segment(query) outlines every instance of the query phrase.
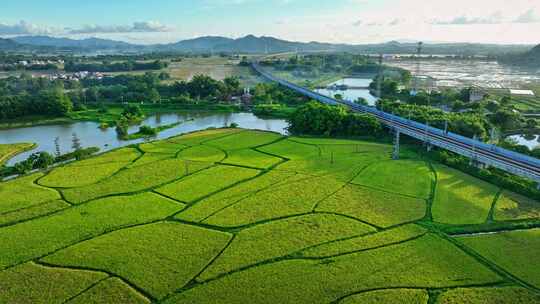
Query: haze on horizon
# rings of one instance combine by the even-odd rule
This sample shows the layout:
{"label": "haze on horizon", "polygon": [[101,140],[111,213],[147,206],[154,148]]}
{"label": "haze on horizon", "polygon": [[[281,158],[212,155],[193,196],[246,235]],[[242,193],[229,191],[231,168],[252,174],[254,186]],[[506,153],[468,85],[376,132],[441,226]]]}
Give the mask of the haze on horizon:
{"label": "haze on horizon", "polygon": [[363,43],[376,43],[394,40],[421,40],[431,42],[468,42],[514,44],[540,44],[540,0],[451,0],[336,0],[332,1],[310,0],[190,0],[186,1],[164,0],[148,1],[144,0],[116,1],[95,0],[84,2],[61,0],[23,0],[3,2],[0,14],[0,37],[9,37],[25,35],[45,35],[75,38],[100,37],[141,44],[166,43],[201,36],[216,35],[234,38],[251,34],[259,36],[272,36],[289,40],[358,44]]}

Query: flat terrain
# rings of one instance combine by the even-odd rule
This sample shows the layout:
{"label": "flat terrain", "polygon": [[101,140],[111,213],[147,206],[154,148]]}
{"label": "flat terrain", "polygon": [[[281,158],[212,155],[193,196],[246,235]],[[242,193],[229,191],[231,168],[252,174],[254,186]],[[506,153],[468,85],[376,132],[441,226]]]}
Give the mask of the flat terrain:
{"label": "flat terrain", "polygon": [[[256,73],[252,72],[250,67],[239,66],[239,60],[231,60],[225,57],[214,56],[205,58],[204,57],[182,58],[182,61],[176,62],[170,62],[168,68],[161,70],[170,74],[171,78],[169,81],[186,81],[190,80],[197,75],[205,75],[213,78],[217,80],[222,80],[228,77],[238,77],[243,86],[253,87],[262,80]],[[157,72],[155,71],[135,71],[131,72],[124,72],[106,73],[109,75],[117,75],[126,74],[141,75],[147,72]]]}
{"label": "flat terrain", "polygon": [[392,146],[367,141],[292,137],[267,132],[236,129],[215,129],[118,149],[92,158],[0,183],[0,303],[346,303],[540,303],[540,204],[441,165],[430,163],[412,151],[405,149],[401,160],[391,161]]}

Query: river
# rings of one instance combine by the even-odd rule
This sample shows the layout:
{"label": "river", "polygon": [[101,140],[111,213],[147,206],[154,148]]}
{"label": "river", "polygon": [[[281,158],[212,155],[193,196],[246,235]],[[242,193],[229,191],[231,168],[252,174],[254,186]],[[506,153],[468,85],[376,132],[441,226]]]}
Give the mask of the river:
{"label": "river", "polygon": [[[354,102],[360,97],[365,99],[371,107],[376,104],[377,98],[370,93],[369,89],[355,89],[339,90],[323,89],[319,89],[315,91],[323,95],[328,96],[333,98],[337,94],[342,95],[344,100]],[[344,78],[329,85],[329,87],[336,85],[346,85],[350,87],[357,87],[368,88],[373,79],[361,78]]]}
{"label": "river", "polygon": [[[7,166],[25,159],[32,153],[39,151],[46,151],[52,154],[55,152],[55,138],[58,137],[62,154],[72,151],[72,138],[74,133],[79,138],[83,147],[99,147],[101,151],[105,151],[132,144],[142,142],[146,139],[128,140],[129,141],[119,139],[114,128],[103,130],[99,128],[99,123],[93,122],[77,122],[68,124],[57,124],[4,130],[0,130],[0,144],[25,142],[38,144],[36,149],[18,155],[8,161]],[[154,127],[180,122],[184,122],[173,128],[165,130],[151,139],[162,139],[183,133],[206,129],[210,127],[221,127],[236,123],[242,128],[272,131],[286,134],[287,121],[279,119],[261,119],[250,113],[216,113],[194,112],[182,112],[178,113],[156,114],[148,117],[141,123]],[[128,132],[133,133],[138,131],[139,126],[131,126]]]}

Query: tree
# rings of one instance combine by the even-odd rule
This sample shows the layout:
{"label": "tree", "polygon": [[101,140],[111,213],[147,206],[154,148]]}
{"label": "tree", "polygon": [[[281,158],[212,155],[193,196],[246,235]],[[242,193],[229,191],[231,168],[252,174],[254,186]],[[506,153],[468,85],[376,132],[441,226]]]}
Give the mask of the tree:
{"label": "tree", "polygon": [[72,133],[72,149],[75,151],[77,151],[81,149],[82,148],[80,140],[77,135],[76,133]]}
{"label": "tree", "polygon": [[150,102],[155,104],[156,103],[160,101],[161,97],[158,91],[154,88],[152,88],[148,93],[148,99]]}
{"label": "tree", "polygon": [[361,97],[360,97],[354,102],[357,104],[367,106],[369,105],[367,100],[365,98]]}
{"label": "tree", "polygon": [[534,119],[528,119],[526,122],[526,124],[527,128],[532,129],[536,128],[538,125],[537,121]]}
{"label": "tree", "polygon": [[130,105],[125,106],[123,112],[122,111],[122,116],[126,118],[128,120],[132,120],[136,118],[142,117],[144,115],[142,110],[141,109],[138,105],[128,104]]}
{"label": "tree", "polygon": [[53,164],[54,164],[55,160],[55,159],[52,155],[47,152],[38,152],[40,153],[35,153],[30,156],[30,158],[33,164],[33,169],[46,169]]}
{"label": "tree", "polygon": [[59,136],[58,138],[57,136],[54,141],[55,149],[55,156],[58,157],[61,155],[60,140]]}
{"label": "tree", "polygon": [[519,128],[520,124],[520,114],[516,112],[509,110],[503,109],[498,110],[495,114],[491,116],[491,121],[495,124],[499,126],[504,130],[511,130],[517,128]]}
{"label": "tree", "polygon": [[86,99],[87,101],[92,102],[98,102],[99,100],[99,91],[97,87],[92,86],[85,91]]}

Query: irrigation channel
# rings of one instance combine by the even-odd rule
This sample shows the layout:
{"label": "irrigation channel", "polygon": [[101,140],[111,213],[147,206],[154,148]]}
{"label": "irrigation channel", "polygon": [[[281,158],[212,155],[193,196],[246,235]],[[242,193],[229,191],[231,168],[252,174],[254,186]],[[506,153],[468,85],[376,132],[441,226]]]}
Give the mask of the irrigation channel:
{"label": "irrigation channel", "polygon": [[[25,159],[32,153],[39,151],[55,152],[55,138],[59,138],[61,152],[66,153],[72,151],[72,138],[74,133],[79,138],[83,147],[99,147],[103,152],[116,148],[145,141],[147,139],[127,140],[119,139],[114,127],[103,130],[99,128],[99,122],[76,122],[67,124],[57,124],[4,130],[0,130],[0,144],[25,142],[38,144],[36,149],[20,154],[9,160],[7,164],[11,165]],[[286,134],[287,121],[280,119],[261,119],[250,113],[224,113],[192,112],[181,112],[179,113],[164,113],[152,115],[146,118],[141,124],[156,127],[181,122],[178,126],[163,131],[151,139],[164,139],[178,134],[202,130],[212,127],[219,127],[228,126],[232,123],[236,123],[241,128],[272,131]],[[139,126],[131,126],[128,132],[133,133],[138,131]]]}

